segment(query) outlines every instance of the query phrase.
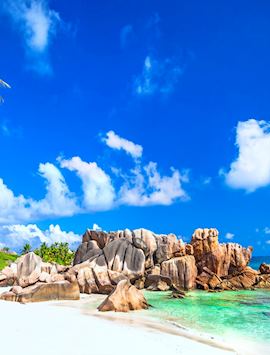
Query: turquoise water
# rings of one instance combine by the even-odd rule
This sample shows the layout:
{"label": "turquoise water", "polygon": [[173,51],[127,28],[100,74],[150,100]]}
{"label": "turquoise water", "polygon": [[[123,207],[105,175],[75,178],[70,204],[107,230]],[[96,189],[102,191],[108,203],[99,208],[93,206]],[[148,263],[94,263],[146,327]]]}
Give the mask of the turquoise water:
{"label": "turquoise water", "polygon": [[[149,304],[153,306],[150,310],[151,315],[160,319],[173,322],[177,324],[219,337],[231,339],[245,339],[255,344],[263,344],[270,347],[270,290],[240,291],[228,291],[217,293],[213,293],[198,290],[188,292],[185,299],[170,299],[170,292],[157,292],[145,291],[145,296]],[[251,266],[257,269],[262,262],[270,263],[270,257],[258,257],[252,259]]]}
{"label": "turquoise water", "polygon": [[157,292],[145,291],[145,295],[150,305],[154,306],[150,311],[152,315],[164,320],[168,320],[193,329],[222,337],[233,334],[248,338],[254,341],[266,341],[270,343],[270,290],[242,291],[229,291],[217,293],[210,293],[197,290],[188,293],[186,298],[182,299],[169,299],[170,292]]}

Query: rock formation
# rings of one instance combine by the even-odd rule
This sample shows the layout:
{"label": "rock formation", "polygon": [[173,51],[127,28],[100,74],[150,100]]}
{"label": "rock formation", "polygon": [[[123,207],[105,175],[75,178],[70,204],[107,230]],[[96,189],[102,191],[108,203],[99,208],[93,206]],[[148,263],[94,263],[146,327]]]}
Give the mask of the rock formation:
{"label": "rock formation", "polygon": [[103,312],[106,311],[127,312],[131,310],[136,310],[147,309],[148,307],[147,301],[145,299],[143,293],[134,286],[130,284],[129,280],[121,280],[117,286],[107,298],[102,302],[98,308],[98,310]]}
{"label": "rock formation", "polygon": [[67,281],[59,281],[52,283],[46,283],[38,282],[34,285],[23,288],[20,286],[15,286],[9,291],[2,294],[0,300],[15,301],[23,303],[47,301],[52,300],[76,300],[80,299],[80,295],[79,288],[77,282],[71,283]]}
{"label": "rock formation", "polygon": [[245,248],[235,243],[220,244],[218,241],[218,233],[217,229],[212,228],[210,229],[196,229],[192,237],[191,244],[193,247],[195,259],[199,274],[203,272],[203,268],[206,267],[219,276],[224,276],[242,271],[248,264],[251,258],[252,252],[252,247]]}
{"label": "rock formation", "polygon": [[178,257],[165,261],[161,265],[161,275],[169,277],[173,281],[171,282],[180,288],[187,290],[195,288],[195,282],[197,275],[197,269],[193,255],[185,255],[187,256]]}
{"label": "rock formation", "polygon": [[78,283],[75,277],[67,273],[68,267],[63,266],[56,264],[47,263],[43,262],[41,258],[32,252],[22,256],[9,266],[3,269],[0,275],[0,286],[13,286],[10,291],[1,294],[0,299],[5,300],[23,302],[21,303],[53,300],[76,300],[80,298],[80,293]]}
{"label": "rock formation", "polygon": [[[74,266],[69,272],[75,274],[78,280],[81,292],[92,293],[110,293],[117,283],[124,278],[128,279],[140,288],[144,288],[145,276],[150,275],[161,275],[171,279],[176,286],[187,290],[195,287],[195,282],[197,274],[197,270],[193,254],[193,247],[176,238],[174,234],[164,235],[157,235],[150,231],[143,229],[139,229],[132,231],[127,229],[123,231],[104,233],[106,232],[88,231],[83,235],[82,242],[75,254]],[[146,287],[159,290],[168,288],[162,279],[157,283],[150,286],[149,281],[146,277],[148,283]]]}
{"label": "rock formation", "polygon": [[[235,243],[219,243],[217,229],[196,229],[189,244],[185,243],[173,234],[165,235],[156,234],[146,229],[126,230],[114,232],[108,232],[87,230],[83,236],[81,244],[76,251],[73,266],[63,266],[52,263],[46,263],[38,256],[33,253],[26,254],[0,272],[0,286],[14,286],[10,291],[0,296],[1,299],[12,300],[22,302],[30,302],[53,299],[78,299],[80,293],[100,293],[110,295],[105,303],[99,308],[124,309],[136,309],[137,305],[130,305],[127,301],[123,301],[124,296],[132,299],[137,290],[145,288],[154,291],[163,291],[170,290],[174,292],[173,297],[184,297],[182,290],[189,290],[195,287],[213,292],[223,290],[248,289],[270,287],[270,265],[262,264],[258,272],[247,266],[251,258],[252,247],[245,248]],[[137,293],[140,307],[144,304],[141,293]]]}

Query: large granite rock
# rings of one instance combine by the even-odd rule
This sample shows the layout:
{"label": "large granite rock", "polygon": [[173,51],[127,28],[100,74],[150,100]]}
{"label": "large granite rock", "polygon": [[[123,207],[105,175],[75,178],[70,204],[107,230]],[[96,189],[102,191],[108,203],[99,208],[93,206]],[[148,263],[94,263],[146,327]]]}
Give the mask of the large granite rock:
{"label": "large granite rock", "polygon": [[155,262],[159,264],[176,256],[184,256],[185,254],[185,245],[182,240],[177,239],[175,235],[174,234],[171,234],[167,235],[158,235],[156,236],[157,244],[157,249],[155,255]]}
{"label": "large granite rock", "polygon": [[188,290],[194,288],[196,284],[197,269],[194,256],[190,255],[185,255],[187,256],[178,257],[165,261],[161,263],[161,275],[169,277],[172,281],[173,284],[182,289]]}
{"label": "large granite rock", "polygon": [[41,283],[39,282],[33,285],[23,288],[20,286],[14,286],[11,290],[0,295],[0,300],[14,301],[23,303],[36,302],[46,301],[53,300],[76,300],[80,299],[80,294],[78,284],[79,283],[75,282],[71,283],[67,281],[59,281],[61,282],[49,283]]}
{"label": "large granite rock", "polygon": [[262,263],[259,268],[260,273],[263,274],[270,274],[270,265],[265,263]]}
{"label": "large granite rock", "polygon": [[40,257],[33,252],[31,252],[24,255],[18,259],[17,264],[17,273],[18,285],[22,287],[26,287],[30,285],[34,284],[38,281],[42,271],[41,270],[42,261],[41,257]]}
{"label": "large granite rock", "polygon": [[170,289],[172,285],[172,280],[168,277],[161,275],[157,275],[149,274],[151,275],[147,275],[144,285],[144,286],[147,290],[156,291],[166,291]]}
{"label": "large granite rock", "polygon": [[77,277],[81,292],[90,293],[98,293],[109,294],[118,282],[124,279],[128,279],[134,281],[144,275],[145,265],[145,255],[141,243],[135,245],[126,238],[116,238],[109,243],[101,250],[101,254],[75,266],[69,271],[74,273]]}
{"label": "large granite rock", "polygon": [[0,271],[0,287],[6,287],[11,286],[15,284],[17,279],[17,264],[15,263],[11,263],[10,265],[5,267],[4,269]]}
{"label": "large granite rock", "polygon": [[232,289],[236,290],[243,289],[251,289],[255,286],[257,282],[258,272],[249,267],[247,267],[237,275],[233,276],[230,276],[222,282],[223,289]]}
{"label": "large granite rock", "polygon": [[74,265],[78,264],[97,256],[101,254],[103,252],[102,251],[99,247],[97,242],[94,240],[90,240],[86,242],[83,242],[78,248],[75,254],[74,261],[73,260]]}
{"label": "large granite rock", "polygon": [[258,275],[257,280],[255,286],[257,288],[266,288],[270,289],[270,274],[260,274],[262,275]]}
{"label": "large granite rock", "polygon": [[196,229],[193,235],[191,242],[194,251],[194,255],[199,274],[203,272],[203,268],[206,267],[219,276],[226,276],[230,274],[241,272],[248,264],[251,258],[252,251],[252,247],[245,248],[235,243],[219,244],[218,239],[218,232],[215,228],[206,229]]}
{"label": "large granite rock", "polygon": [[118,283],[116,288],[112,292],[100,305],[98,308],[98,310],[103,312],[106,311],[127,312],[131,310],[136,310],[147,309],[148,307],[147,301],[144,297],[143,293],[134,286],[130,284],[129,280],[123,280]]}

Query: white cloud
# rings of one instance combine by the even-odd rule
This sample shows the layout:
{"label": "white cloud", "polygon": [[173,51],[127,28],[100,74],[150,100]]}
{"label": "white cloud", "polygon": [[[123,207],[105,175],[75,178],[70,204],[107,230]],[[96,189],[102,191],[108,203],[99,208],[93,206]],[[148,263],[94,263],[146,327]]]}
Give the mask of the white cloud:
{"label": "white cloud", "polygon": [[157,169],[157,163],[151,162],[142,169],[138,164],[131,172],[133,174],[126,178],[126,182],[121,187],[119,195],[119,203],[124,204],[137,206],[158,205],[169,205],[179,199],[186,200],[189,198],[187,194],[182,187],[182,182],[188,182],[188,178],[186,174],[181,175],[179,171],[172,168],[172,176],[161,176]]}
{"label": "white cloud", "polygon": [[92,230],[97,231],[102,231],[102,229],[98,224],[94,223],[92,229]]}
{"label": "white cloud", "polygon": [[49,163],[39,164],[39,172],[41,176],[45,179],[46,183],[46,187],[47,193],[44,199],[36,202],[33,202],[31,206],[33,210],[36,210],[36,214],[41,214],[47,216],[70,216],[76,213],[79,209],[77,206],[75,197],[71,194],[63,176],[59,170],[53,164]]}
{"label": "white cloud", "polygon": [[228,232],[227,234],[226,232],[225,238],[229,240],[232,240],[233,239],[235,235],[232,233]]}
{"label": "white cloud", "polygon": [[162,175],[158,169],[157,163],[151,162],[145,165],[142,162],[142,147],[116,135],[112,130],[112,134],[108,133],[106,143],[113,149],[122,149],[134,158],[133,162],[134,166],[131,170],[124,171],[120,168],[113,168],[109,165],[108,169],[113,174],[113,178],[94,162],[85,162],[79,157],[73,157],[69,159],[57,158],[61,167],[75,172],[82,182],[82,195],[71,193],[63,175],[59,168],[49,162],[39,165],[39,176],[44,179],[46,192],[43,198],[35,199],[21,194],[17,195],[0,179],[0,225],[27,223],[42,219],[72,216],[76,214],[109,210],[121,205],[143,206],[154,205],[169,205],[179,200],[186,200],[190,198],[181,185],[188,182],[188,173],[172,168],[170,175]]}
{"label": "white cloud", "polygon": [[80,157],[74,157],[68,160],[63,159],[59,159],[62,168],[66,168],[71,171],[75,171],[77,175],[81,178],[82,182],[82,186],[84,194],[84,206],[87,210],[92,211],[107,210],[113,207],[115,196],[115,191],[113,186],[111,180],[110,176],[105,173],[97,164],[96,162],[89,162],[89,163],[82,161]]}
{"label": "white cloud", "polygon": [[40,200],[35,200],[31,198],[27,198],[22,195],[15,196],[12,190],[5,185],[2,179],[0,179],[0,224],[9,223],[13,223],[17,221],[27,221],[49,217],[71,216],[79,210],[76,204],[75,198],[71,194],[60,171],[52,164],[47,163],[45,164],[40,164],[39,171],[41,176],[45,179],[47,192],[44,198]]}
{"label": "white cloud", "polygon": [[113,131],[109,131],[106,135],[106,139],[105,137],[104,140],[107,146],[113,149],[119,150],[123,150],[128,154],[129,154],[134,158],[139,158],[142,156],[143,150],[142,146],[134,143],[133,142],[119,136]]}
{"label": "white cloud", "polygon": [[144,61],[143,72],[135,78],[134,86],[136,94],[142,96],[147,96],[152,95],[157,93],[164,94],[168,94],[174,91],[175,87],[178,82],[180,77],[182,74],[182,70],[179,65],[174,62],[176,61],[168,57],[164,60],[157,60],[150,57],[152,56],[147,56]]}
{"label": "white cloud", "polygon": [[265,227],[264,232],[266,234],[270,234],[270,228],[269,227]]}
{"label": "white cloud", "polygon": [[22,221],[31,219],[31,208],[28,207],[32,205],[32,200],[24,197],[23,195],[15,196],[12,190],[9,189],[2,179],[0,179],[0,223],[12,223],[17,220]]}
{"label": "white cloud", "polygon": [[53,37],[55,36],[57,27],[61,21],[60,16],[57,12],[49,8],[48,0],[5,0],[4,5],[4,10],[11,18],[17,30],[21,32],[24,42],[27,56],[30,57],[31,63],[31,68],[43,74],[49,73],[52,70],[48,61],[47,52],[48,47]]}
{"label": "white cloud", "polygon": [[62,231],[59,225],[55,225],[51,224],[48,229],[43,231],[35,224],[30,224],[26,225],[20,224],[15,224],[11,225],[6,225],[0,226],[0,242],[2,246],[6,246],[14,250],[20,250],[23,246],[27,242],[31,244],[33,248],[39,247],[39,244],[44,242],[49,245],[55,242],[67,242],[71,247],[76,245],[81,242],[81,237],[73,232]]}
{"label": "white cloud", "polygon": [[229,172],[225,174],[226,182],[230,187],[244,189],[248,192],[252,192],[259,188],[270,184],[270,123],[265,121],[258,121],[254,119],[243,122],[239,122],[237,126],[236,143],[238,150],[238,157],[231,164]]}

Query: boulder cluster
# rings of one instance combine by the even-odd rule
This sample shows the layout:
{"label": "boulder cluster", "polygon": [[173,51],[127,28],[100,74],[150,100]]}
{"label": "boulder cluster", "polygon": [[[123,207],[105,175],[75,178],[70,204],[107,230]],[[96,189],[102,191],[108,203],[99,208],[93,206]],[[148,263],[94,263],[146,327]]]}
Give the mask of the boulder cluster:
{"label": "boulder cluster", "polygon": [[36,254],[30,253],[23,256],[0,273],[0,286],[13,286],[10,291],[1,295],[2,299],[24,302],[52,299],[79,299],[79,293],[95,293],[108,294],[109,296],[99,308],[101,310],[122,310],[147,308],[147,304],[140,290],[145,289],[156,291],[173,290],[172,297],[183,298],[183,290],[198,288],[214,292],[224,290],[249,289],[257,287],[270,287],[270,265],[261,264],[259,271],[254,270],[248,266],[252,253],[252,247],[245,248],[235,243],[219,243],[218,238],[219,233],[215,228],[210,229],[197,229],[192,236],[190,243],[185,243],[173,234],[166,235],[154,233],[146,229],[126,230],[114,232],[110,232],[87,230],[83,236],[82,241],[75,254],[73,266],[65,267],[55,264],[44,263]]}
{"label": "boulder cluster", "polygon": [[69,268],[61,265],[48,263],[43,262],[41,258],[32,252],[22,256],[9,266],[3,269],[0,274],[0,286],[12,286],[12,288],[7,292],[0,294],[0,300],[17,301],[22,303],[52,300],[78,300],[80,297],[79,287],[75,277],[71,277],[66,272]]}

